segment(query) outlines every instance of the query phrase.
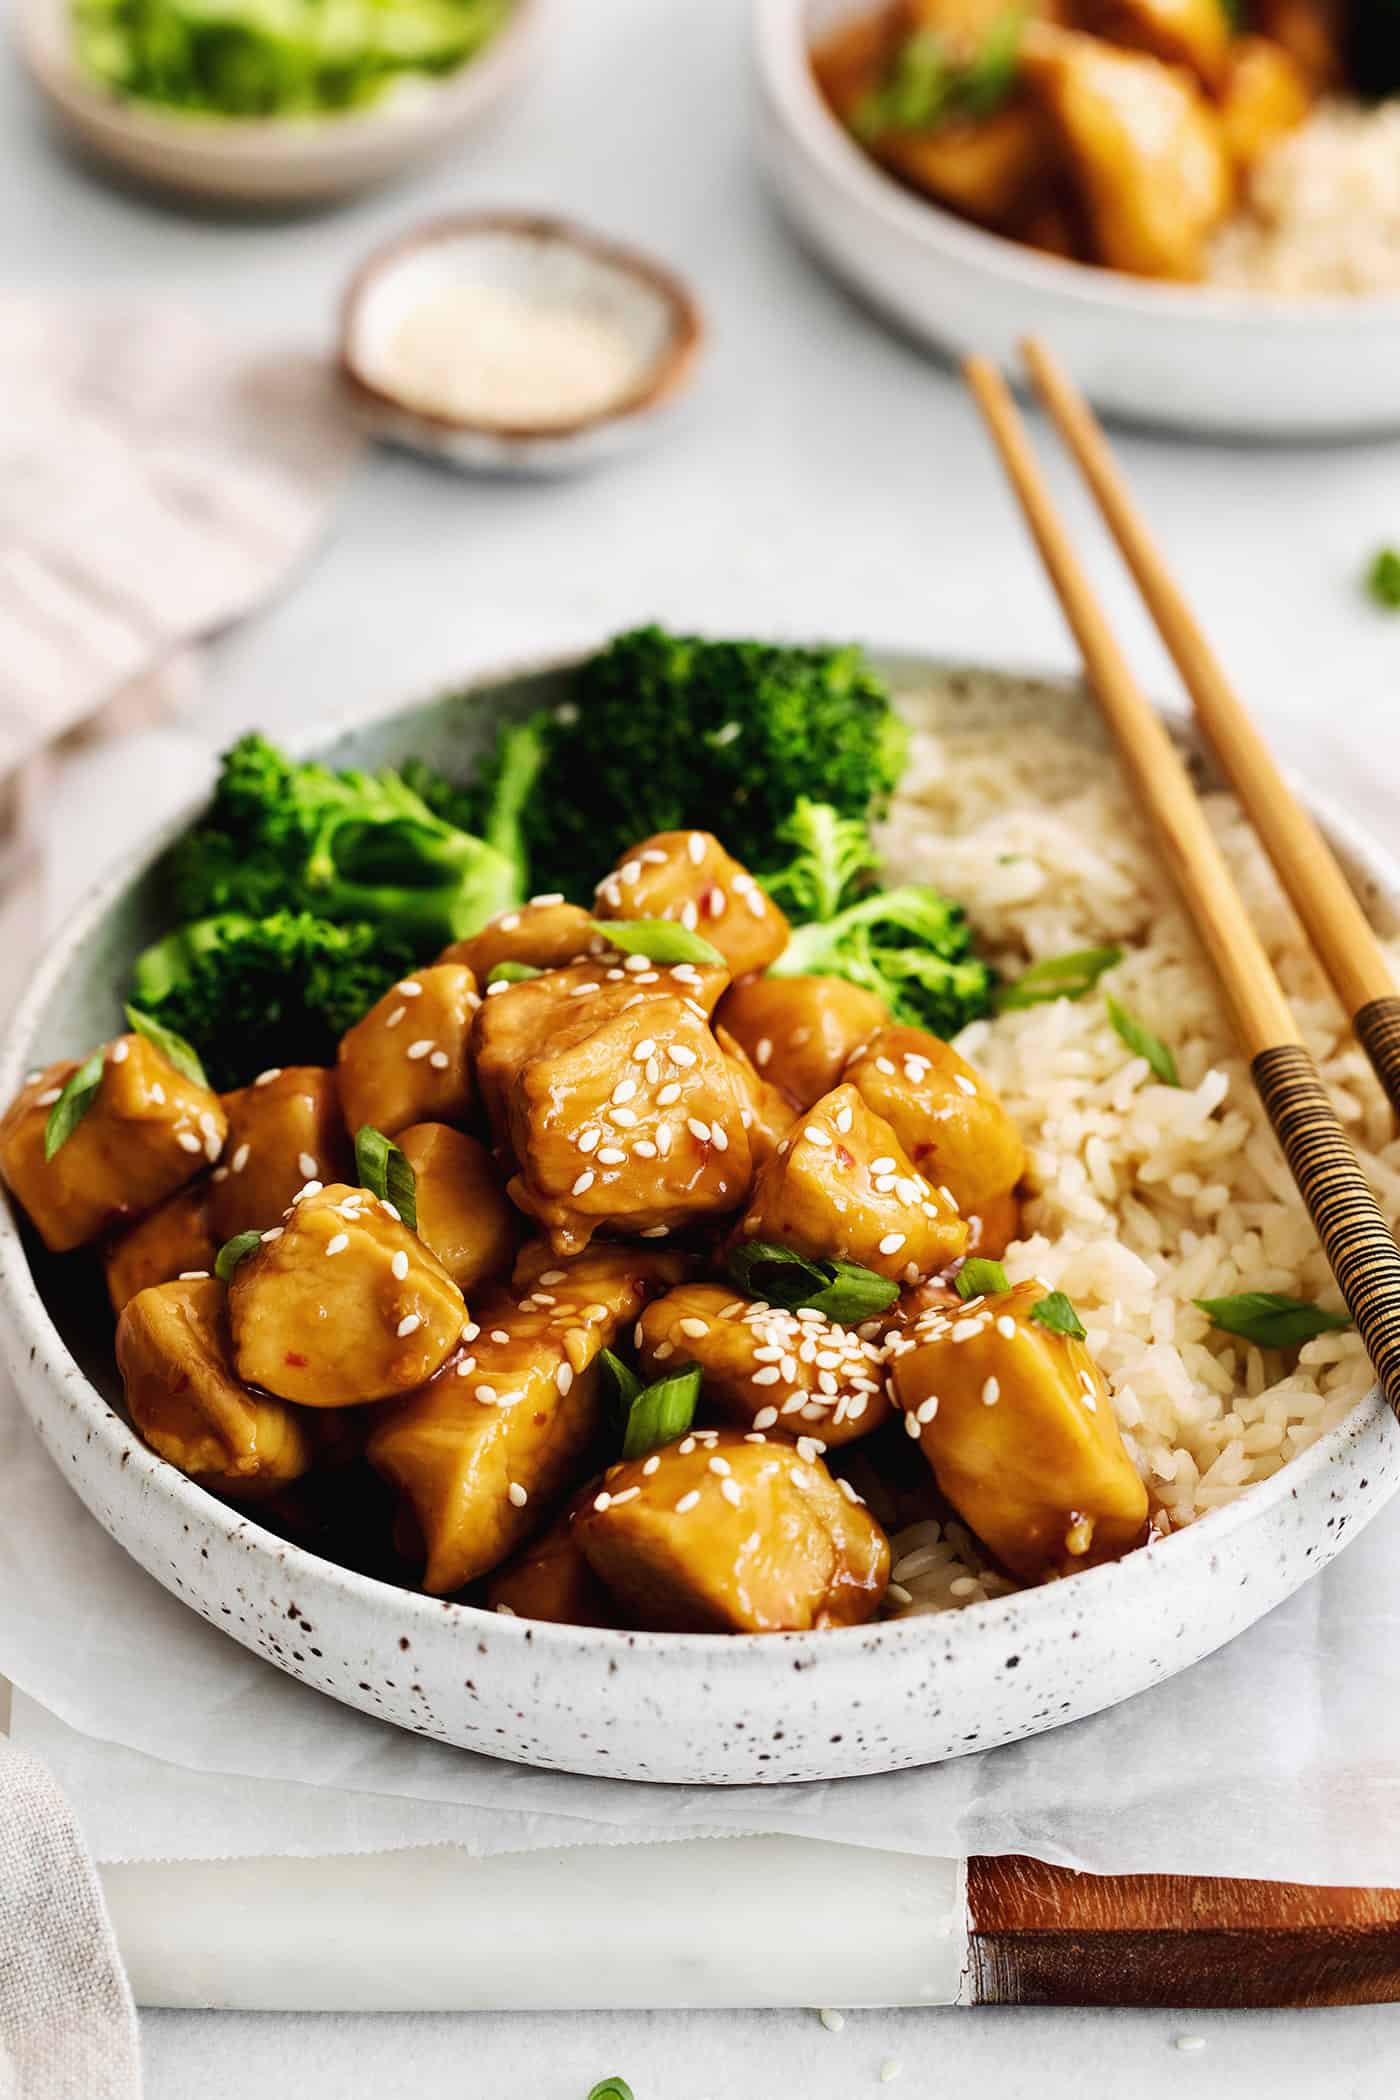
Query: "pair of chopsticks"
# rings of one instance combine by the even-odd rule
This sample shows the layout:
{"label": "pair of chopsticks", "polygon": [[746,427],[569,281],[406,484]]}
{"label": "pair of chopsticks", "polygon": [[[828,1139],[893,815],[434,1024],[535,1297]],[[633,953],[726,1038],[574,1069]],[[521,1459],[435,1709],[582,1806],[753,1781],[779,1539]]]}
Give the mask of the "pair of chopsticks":
{"label": "pair of chopsticks", "polygon": [[[974,356],[963,367],[1082,654],[1088,677],[1133,785],[1224,990],[1252,1078],[1392,1409],[1400,1418],[1400,1253],[1326,1094],[1263,945],[1203,813],[1181,757],[1127,664],[1050,495],[1013,396],[997,369]],[[1254,825],[1391,1103],[1400,1113],[1400,998],[1378,942],[1320,831],[1290,790],[1193,617],[1131,496],[1094,415],[1050,351],[1033,340],[1022,350],[1032,381],[1087,482],[1193,699],[1199,724]]]}

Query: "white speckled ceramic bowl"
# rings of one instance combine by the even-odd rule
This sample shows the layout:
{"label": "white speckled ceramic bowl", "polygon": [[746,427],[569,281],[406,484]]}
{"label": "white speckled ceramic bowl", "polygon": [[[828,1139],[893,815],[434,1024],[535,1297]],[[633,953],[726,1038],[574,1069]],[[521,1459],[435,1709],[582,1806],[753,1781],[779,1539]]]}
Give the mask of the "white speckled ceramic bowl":
{"label": "white speckled ceramic bowl", "polygon": [[1063,260],[985,231],[903,186],[866,155],[833,116],[815,85],[808,58],[811,44],[836,22],[875,7],[878,0],[754,0],[760,148],[787,212],[810,249],[862,297],[908,332],[948,354],[982,352],[1016,373],[1019,343],[1030,333],[1045,338],[1100,409],[1147,424],[1279,440],[1345,436],[1400,427],[1400,296],[1284,297],[1232,288],[1157,282]]}
{"label": "white speckled ceramic bowl", "polygon": [[[1281,1472],[1170,1540],[1062,1582],[951,1614],[818,1634],[736,1638],[639,1634],[535,1624],[408,1592],[329,1563],[209,1496],[148,1450],[124,1421],[102,1294],[79,1281],[86,1271],[36,1254],[8,1208],[0,1213],[0,1348],[42,1441],[99,1522],[156,1578],[217,1627],[312,1686],[395,1723],[462,1746],[544,1766],[657,1781],[740,1783],[815,1779],[909,1767],[1023,1737],[1106,1707],[1188,1666],[1249,1626],[1329,1561],[1400,1485],[1400,1431],[1377,1393]],[[164,923],[150,874],[161,839],[92,890],[31,984],[0,1053],[0,1100],[13,1094],[27,1068],[110,1034],[133,955]],[[464,775],[501,717],[559,697],[561,665],[485,681],[466,693],[343,727],[307,742],[335,764],[392,764],[414,753]],[[891,659],[884,666],[899,683],[937,684],[938,705],[962,716],[993,707],[1004,721],[1037,702],[1025,679]],[[1400,872],[1323,813],[1363,902],[1388,932],[1400,922]]]}
{"label": "white speckled ceramic bowl", "polygon": [[71,0],[14,0],[14,35],[25,67],[54,120],[89,153],[142,182],[178,193],[236,205],[289,206],[327,202],[385,182],[475,128],[517,87],[541,45],[547,0],[518,0],[514,15],[476,56],[442,77],[407,80],[364,110],[304,119],[206,119],[118,97],[87,76],[74,54],[70,25]]}
{"label": "white speckled ceramic bowl", "polygon": [[[490,212],[455,215],[414,229],[374,252],[356,274],[343,301],[339,369],[359,420],[372,434],[463,469],[503,474],[558,474],[592,466],[644,442],[684,391],[703,341],[704,327],[698,305],[683,282],[653,259],[563,220],[534,214]],[[602,320],[626,345],[629,370],[612,399],[572,418],[535,424],[473,419],[406,398],[394,365],[394,333],[415,306],[445,291],[471,287],[516,298],[560,315]]]}

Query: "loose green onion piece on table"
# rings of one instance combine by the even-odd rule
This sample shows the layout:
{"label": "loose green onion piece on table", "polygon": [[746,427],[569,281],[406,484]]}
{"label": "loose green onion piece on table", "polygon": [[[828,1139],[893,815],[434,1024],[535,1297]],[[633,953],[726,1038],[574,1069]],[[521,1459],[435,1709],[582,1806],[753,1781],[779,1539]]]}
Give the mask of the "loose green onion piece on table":
{"label": "loose green onion piece on table", "polygon": [[1400,550],[1393,546],[1385,546],[1377,551],[1367,570],[1366,577],[1366,588],[1373,602],[1383,610],[1400,612]]}
{"label": "loose green onion piece on table", "polygon": [[611,2076],[595,2084],[586,2100],[635,2100],[630,2085],[621,2077]]}
{"label": "loose green onion piece on table", "polygon": [[731,1249],[725,1265],[731,1278],[744,1292],[786,1310],[814,1309],[841,1325],[854,1325],[889,1308],[898,1297],[898,1284],[860,1265],[833,1260],[809,1258],[779,1244],[748,1240]]}
{"label": "loose green onion piece on table", "polygon": [[250,1230],[235,1236],[224,1243],[219,1250],[215,1263],[214,1274],[221,1282],[229,1283],[241,1262],[255,1250],[261,1242],[262,1235],[257,1230]]}
{"label": "loose green onion piece on table", "polygon": [[525,981],[542,974],[537,967],[521,962],[507,960],[500,962],[493,966],[487,974],[485,981],[488,986],[499,983],[512,983]]}
{"label": "loose green onion piece on table", "polygon": [[629,1405],[621,1452],[622,1460],[637,1459],[684,1436],[693,1422],[701,1391],[701,1370],[693,1365],[683,1367],[639,1391]]}
{"label": "loose green onion piece on table", "polygon": [[960,1298],[966,1301],[978,1296],[1000,1294],[1008,1291],[1011,1287],[1004,1267],[999,1261],[975,1257],[965,1261],[954,1280],[954,1286]]}
{"label": "loose green onion piece on table", "polygon": [[1064,1293],[1056,1291],[1037,1302],[1030,1310],[1030,1318],[1052,1331],[1081,1341],[1086,1338],[1086,1331],[1071,1301]]}
{"label": "loose green onion piece on table", "polygon": [[1119,1037],[1134,1054],[1144,1058],[1155,1076],[1163,1083],[1172,1087],[1181,1087],[1174,1055],[1170,1047],[1127,1012],[1118,1001],[1110,995],[1105,999],[1110,1020]]}
{"label": "loose green onion piece on table", "polygon": [[125,1010],[126,1018],[133,1031],[152,1043],[181,1075],[197,1085],[208,1086],[208,1081],[204,1067],[193,1047],[181,1036],[138,1008],[127,1004]]}
{"label": "loose green onion piece on table", "polygon": [[51,1161],[82,1120],[91,1106],[102,1083],[106,1052],[105,1045],[96,1048],[71,1076],[49,1111],[44,1130],[44,1156],[46,1162]]}
{"label": "loose green onion piece on table", "polygon": [[416,1180],[414,1170],[400,1148],[373,1126],[362,1126],[354,1140],[357,1178],[371,1193],[394,1208],[403,1224],[411,1231],[417,1231]]}
{"label": "loose green onion piece on table", "polygon": [[1115,946],[1101,946],[1070,952],[1032,964],[1016,981],[995,993],[998,1011],[1018,1010],[1064,998],[1076,1000],[1092,990],[1102,975],[1122,959],[1123,950]]}
{"label": "loose green onion piece on table", "polygon": [[605,1348],[601,1351],[599,1360],[605,1373],[612,1378],[618,1417],[625,1425],[632,1403],[643,1390],[643,1383],[634,1370],[613,1351]]}
{"label": "loose green onion piece on table", "polygon": [[663,919],[638,919],[622,921],[592,921],[592,930],[607,939],[614,948],[664,964],[693,962],[722,967],[725,959],[719,950],[700,936],[675,922]]}
{"label": "loose green onion piece on table", "polygon": [[1199,1299],[1194,1301],[1217,1328],[1264,1348],[1283,1349],[1299,1345],[1319,1335],[1348,1328],[1353,1323],[1345,1313],[1329,1311],[1310,1301],[1279,1293],[1247,1292],[1215,1299]]}

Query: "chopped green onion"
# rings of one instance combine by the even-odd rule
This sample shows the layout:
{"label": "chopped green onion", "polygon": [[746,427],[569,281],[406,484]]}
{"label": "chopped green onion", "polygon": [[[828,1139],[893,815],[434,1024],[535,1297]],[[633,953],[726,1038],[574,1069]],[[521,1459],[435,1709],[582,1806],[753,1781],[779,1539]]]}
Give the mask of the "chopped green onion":
{"label": "chopped green onion", "polygon": [[254,1229],[235,1236],[224,1243],[219,1250],[213,1271],[217,1278],[227,1284],[242,1261],[256,1250],[261,1242],[261,1234]]}
{"label": "chopped green onion", "polygon": [[1109,1017],[1116,1032],[1129,1049],[1146,1060],[1154,1075],[1163,1083],[1172,1087],[1181,1087],[1174,1055],[1169,1046],[1129,1014],[1110,994],[1106,1001]]}
{"label": "chopped green onion", "polygon": [[413,1168],[399,1147],[373,1126],[363,1126],[356,1134],[354,1142],[357,1180],[378,1198],[391,1204],[409,1231],[417,1231],[416,1178]]}
{"label": "chopped green onion", "polygon": [[1201,1299],[1194,1301],[1216,1327],[1264,1348],[1282,1349],[1296,1346],[1326,1332],[1341,1331],[1352,1324],[1348,1314],[1325,1310],[1314,1302],[1279,1293],[1247,1292],[1216,1299]]}
{"label": "chopped green onion", "polygon": [[1083,1341],[1086,1337],[1086,1331],[1071,1301],[1064,1293],[1056,1291],[1039,1301],[1031,1308],[1029,1317],[1053,1332]]}
{"label": "chopped green onion", "polygon": [[779,1244],[748,1240],[731,1249],[726,1262],[728,1274],[745,1293],[790,1311],[811,1307],[839,1324],[853,1326],[889,1308],[898,1297],[898,1284],[864,1267],[843,1261],[809,1258]]}
{"label": "chopped green onion", "polygon": [[1115,946],[1101,946],[1074,951],[1033,964],[1013,983],[1002,988],[995,997],[998,1011],[1023,1009],[1062,998],[1079,999],[1095,987],[1100,977],[1122,959],[1123,949]]}
{"label": "chopped green onion", "polygon": [[624,1425],[633,1402],[643,1390],[643,1383],[634,1370],[613,1351],[605,1348],[601,1351],[599,1360],[604,1370],[612,1378],[618,1415]]}
{"label": "chopped green onion", "polygon": [[612,2076],[602,2080],[593,2087],[588,2096],[588,2100],[635,2100],[630,2086],[622,2077]]}
{"label": "chopped green onion", "polygon": [[522,962],[508,960],[497,963],[488,971],[485,981],[488,986],[498,983],[512,983],[525,981],[542,974],[538,968]]}
{"label": "chopped green onion", "polygon": [[636,1459],[685,1435],[692,1423],[700,1395],[702,1373],[697,1365],[682,1367],[639,1391],[629,1404],[621,1454],[624,1461]]}
{"label": "chopped green onion", "polygon": [[125,1011],[129,1026],[152,1044],[181,1075],[196,1085],[207,1087],[209,1083],[203,1066],[195,1050],[185,1039],[148,1014],[128,1004]]}
{"label": "chopped green onion", "polygon": [[1005,1293],[1011,1288],[1003,1265],[997,1260],[975,1257],[966,1260],[953,1282],[960,1298],[966,1301],[979,1296]]}
{"label": "chopped green onion", "polygon": [[101,1086],[106,1056],[106,1045],[96,1048],[70,1077],[48,1114],[44,1132],[44,1159],[50,1162],[88,1112]]}
{"label": "chopped green onion", "polygon": [[634,920],[591,921],[593,931],[605,937],[615,948],[665,964],[688,962],[724,967],[724,957],[717,947],[672,920],[643,918]]}
{"label": "chopped green onion", "polygon": [[1366,588],[1374,603],[1386,611],[1400,611],[1400,550],[1393,546],[1386,546],[1378,550],[1368,568],[1366,576]]}

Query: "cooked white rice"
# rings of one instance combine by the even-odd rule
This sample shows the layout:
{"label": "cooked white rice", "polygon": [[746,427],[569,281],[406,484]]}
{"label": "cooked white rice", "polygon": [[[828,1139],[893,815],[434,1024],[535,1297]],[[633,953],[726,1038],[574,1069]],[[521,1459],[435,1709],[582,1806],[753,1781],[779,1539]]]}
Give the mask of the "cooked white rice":
{"label": "cooked white rice", "polygon": [[[1356,1332],[1328,1333],[1283,1356],[1215,1331],[1192,1300],[1250,1290],[1282,1291],[1340,1308],[1336,1285],[1230,1034],[1215,981],[1085,705],[1038,690],[993,720],[990,708],[903,696],[917,728],[910,770],[883,839],[889,875],[934,883],[966,905],[983,950],[1012,979],[1032,961],[1099,944],[1121,944],[1126,955],[1091,994],[974,1023],[957,1045],[992,1081],[1028,1142],[1034,1193],[1004,1265],[1014,1282],[1035,1276],[1072,1297],[1109,1383],[1127,1446],[1147,1486],[1157,1529],[1176,1529],[1270,1475],[1348,1413],[1373,1380]],[[1337,1109],[1388,1218],[1400,1221],[1400,1147],[1388,1107],[1235,800],[1213,792],[1204,804]],[[895,1541],[896,1610],[945,1609],[1012,1587],[988,1570],[962,1527],[928,1522],[900,1532]],[[1119,1038],[1105,1014],[1108,991],[1173,1048],[1182,1088],[1163,1086]]]}
{"label": "cooked white rice", "polygon": [[1241,205],[1212,242],[1207,275],[1216,284],[1291,295],[1359,295],[1400,291],[1400,101],[1369,108],[1340,101],[1319,106],[1300,127],[1265,154],[1252,172]]}

